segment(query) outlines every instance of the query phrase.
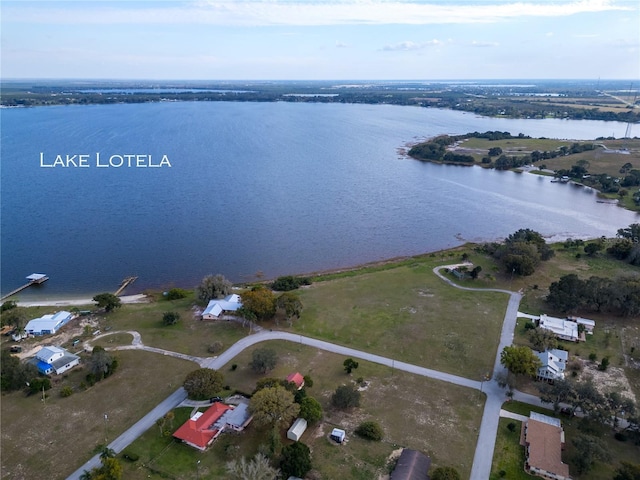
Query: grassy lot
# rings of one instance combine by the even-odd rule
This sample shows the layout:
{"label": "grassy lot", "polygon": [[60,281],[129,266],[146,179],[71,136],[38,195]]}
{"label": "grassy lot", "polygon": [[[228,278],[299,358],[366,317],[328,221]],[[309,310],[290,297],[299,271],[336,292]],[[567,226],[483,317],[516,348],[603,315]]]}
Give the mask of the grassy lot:
{"label": "grassy lot", "polygon": [[[537,165],[545,164],[547,168],[553,170],[566,169],[568,170],[580,160],[585,160],[589,162],[587,169],[592,174],[606,174],[615,177],[621,177],[620,168],[627,163],[631,163],[634,168],[640,168],[640,139],[622,139],[620,140],[612,140],[594,141],[594,143],[605,145],[609,150],[628,149],[630,154],[616,153],[605,153],[602,148],[565,156],[560,156],[550,159],[540,160]],[[500,147],[506,156],[520,156],[536,151],[553,151],[563,146],[570,147],[574,142],[570,140],[563,140],[539,138],[523,139],[518,138],[514,139],[490,141],[482,138],[469,138],[459,146],[464,149],[488,150],[493,147]],[[478,163],[487,153],[473,153],[474,157]]]}
{"label": "grassy lot", "polygon": [[[539,478],[528,474],[524,471],[524,466],[525,456],[524,449],[519,443],[522,422],[502,417],[499,421],[490,480],[497,480],[504,478],[511,480],[523,480]],[[511,423],[516,425],[515,431],[510,431],[507,426]],[[505,471],[505,475],[501,475],[501,471]]]}
{"label": "grassy lot", "polygon": [[[326,415],[318,425],[310,426],[301,440],[311,448],[314,468],[325,478],[370,479],[387,470],[388,458],[392,451],[403,446],[423,451],[431,456],[435,465],[453,465],[465,478],[469,475],[484,402],[482,395],[478,392],[408,374],[363,361],[349,377],[342,368],[344,357],[320,351],[293,343],[276,341],[254,347],[261,348],[267,346],[277,351],[279,359],[278,366],[266,376],[282,378],[295,370],[311,376],[315,384],[306,391],[321,403]],[[168,478],[197,479],[197,460],[202,478],[224,478],[224,466],[227,461],[242,455],[253,456],[261,444],[266,442],[267,432],[251,424],[243,434],[222,435],[208,452],[200,453],[186,446],[161,437],[158,428],[151,429],[129,448],[142,457],[136,464],[126,464],[125,476],[129,479],[159,478],[160,473]],[[352,382],[360,377],[369,383],[362,392],[362,407],[346,413],[333,410],[330,405],[330,396],[339,385]],[[230,364],[223,368],[226,383],[233,389],[252,392],[256,381],[265,376],[255,374],[248,366],[252,350],[246,350],[232,362],[238,366],[232,372]],[[385,432],[385,439],[378,443],[365,441],[353,435],[353,431],[360,421],[372,419],[381,424]],[[348,442],[340,447],[328,440],[328,434],[337,425],[347,431]],[[187,418],[192,409],[177,409],[174,429],[179,426],[178,417]],[[144,462],[158,473],[141,466]]]}
{"label": "grassy lot", "polygon": [[[562,456],[564,462],[569,464],[570,475],[577,480],[598,480],[608,478],[612,478],[615,470],[622,461],[637,463],[640,456],[640,446],[634,445],[631,440],[619,441],[614,438],[614,433],[611,428],[600,424],[575,417],[574,418],[560,417],[565,431],[566,448]],[[581,434],[590,434],[600,439],[605,445],[611,456],[611,461],[607,463],[600,461],[596,461],[592,470],[582,475],[578,475],[576,466],[572,459],[578,454],[571,440]],[[493,465],[492,474],[506,468],[498,465],[513,465],[515,461],[513,453],[520,439],[514,435],[506,435],[501,431],[511,420],[501,418],[498,438],[506,442],[508,446],[495,451]],[[538,408],[517,402],[507,402],[502,406],[506,410],[528,416],[532,410],[550,416],[554,416],[551,411]],[[510,475],[505,478],[512,478]]]}
{"label": "grassy lot", "polygon": [[[450,287],[432,274],[432,268],[443,261],[439,258],[427,257],[400,267],[317,283],[301,291],[301,298],[305,308],[299,321],[294,326],[296,332],[424,366],[477,379],[491,372],[496,353],[498,339],[508,298],[505,294],[468,292]],[[449,259],[450,263],[459,261],[459,257]]]}
{"label": "grassy lot", "polygon": [[[90,458],[96,445],[105,443],[105,430],[104,413],[108,414],[106,436],[110,442],[147,413],[181,384],[187,373],[198,366],[194,363],[146,352],[121,351],[117,353],[119,368],[113,376],[84,391],[77,387],[87,371],[77,368],[57,379],[44,404],[38,394],[26,398],[22,392],[3,394],[1,403],[2,425],[1,443],[2,455],[2,478],[33,480],[41,479],[64,478]],[[65,398],[60,397],[60,389],[67,385],[77,388],[73,396]]]}

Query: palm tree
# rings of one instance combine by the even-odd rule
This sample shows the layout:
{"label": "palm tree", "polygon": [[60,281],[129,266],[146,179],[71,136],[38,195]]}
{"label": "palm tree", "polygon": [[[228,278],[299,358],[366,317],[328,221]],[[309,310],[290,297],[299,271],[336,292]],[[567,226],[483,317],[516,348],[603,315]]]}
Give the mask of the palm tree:
{"label": "palm tree", "polygon": [[100,459],[113,458],[116,456],[116,452],[112,449],[107,446],[104,446],[101,450],[100,455]]}

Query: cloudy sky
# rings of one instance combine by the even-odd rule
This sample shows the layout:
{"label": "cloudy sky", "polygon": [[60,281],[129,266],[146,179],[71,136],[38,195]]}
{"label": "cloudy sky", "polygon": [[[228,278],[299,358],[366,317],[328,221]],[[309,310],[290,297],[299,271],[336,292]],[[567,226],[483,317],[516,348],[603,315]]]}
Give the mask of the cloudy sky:
{"label": "cloudy sky", "polygon": [[1,78],[169,79],[227,80],[300,79],[421,79],[525,79],[548,78],[575,79],[640,79],[640,3],[636,0],[312,0],[91,1],[20,1],[1,1]]}

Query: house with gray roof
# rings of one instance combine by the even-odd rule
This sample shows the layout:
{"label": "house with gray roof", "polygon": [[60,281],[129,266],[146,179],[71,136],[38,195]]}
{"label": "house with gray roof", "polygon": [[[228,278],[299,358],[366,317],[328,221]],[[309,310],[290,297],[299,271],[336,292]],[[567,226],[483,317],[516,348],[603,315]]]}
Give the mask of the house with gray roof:
{"label": "house with gray roof", "polygon": [[30,363],[37,367],[38,371],[43,374],[48,375],[54,374],[59,375],[79,364],[80,357],[62,348],[54,346],[45,346],[29,362]]}

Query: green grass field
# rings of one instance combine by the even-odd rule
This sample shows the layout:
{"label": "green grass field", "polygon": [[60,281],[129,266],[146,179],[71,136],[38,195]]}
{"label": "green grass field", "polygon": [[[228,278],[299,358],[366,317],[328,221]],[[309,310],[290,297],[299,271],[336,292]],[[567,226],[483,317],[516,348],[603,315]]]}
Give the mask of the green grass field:
{"label": "green grass field", "polygon": [[496,353],[498,339],[508,298],[506,294],[469,292],[450,287],[432,273],[432,267],[443,262],[438,258],[428,258],[397,268],[324,282],[315,283],[301,291],[301,298],[305,308],[299,321],[294,326],[296,332],[420,365],[477,379],[491,372]]}

